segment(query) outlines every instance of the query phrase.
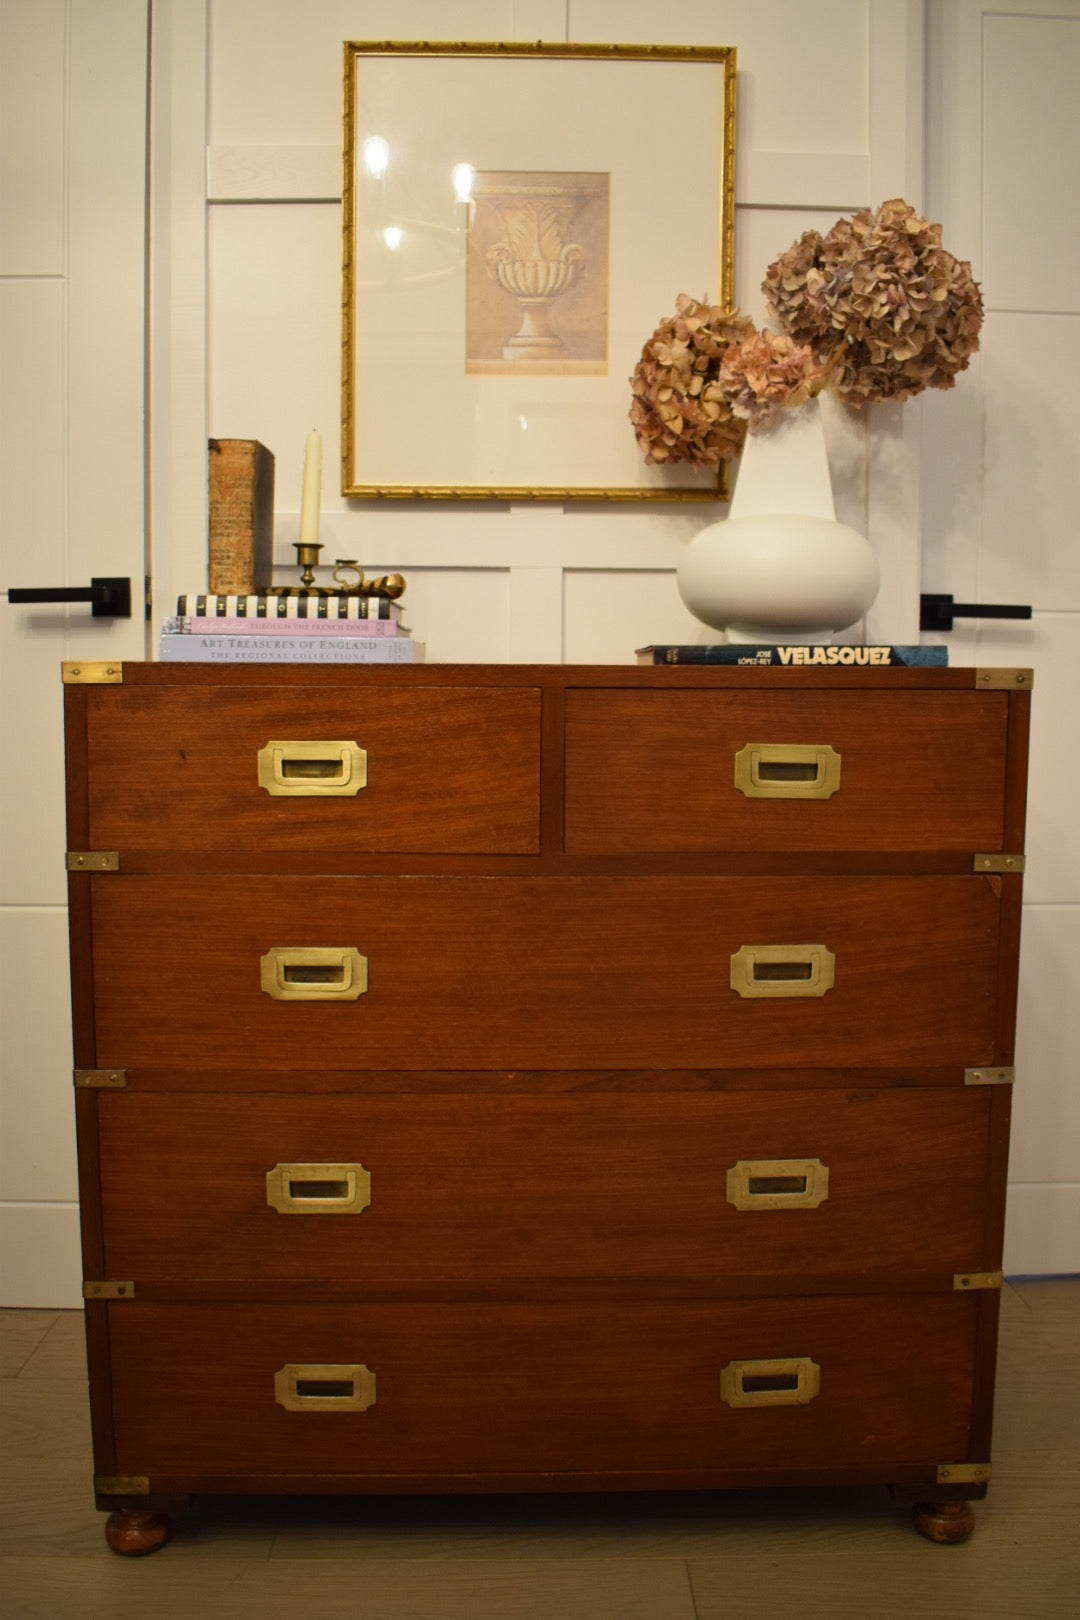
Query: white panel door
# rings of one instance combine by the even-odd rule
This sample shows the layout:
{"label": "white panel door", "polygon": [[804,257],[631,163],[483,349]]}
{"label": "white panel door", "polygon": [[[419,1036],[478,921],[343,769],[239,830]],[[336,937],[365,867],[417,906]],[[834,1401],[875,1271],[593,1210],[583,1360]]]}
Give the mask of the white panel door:
{"label": "white panel door", "polygon": [[0,0],[0,147],[4,232],[0,266],[0,588],[87,586],[93,577],[125,576],[133,583],[131,619],[93,618],[88,606],[0,604],[0,757],[5,761],[0,818],[0,1305],[55,1307],[81,1303],[67,952],[61,660],[140,659],[145,655],[144,368],[147,5],[138,0]]}
{"label": "white panel door", "polygon": [[1072,382],[1080,356],[1080,221],[1073,203],[1077,157],[1076,88],[1080,81],[1080,0],[934,0],[928,22],[928,172],[930,213],[945,224],[944,242],[973,263],[986,308],[980,355],[955,393],[928,398],[924,450],[924,590],[951,593],[958,602],[1031,604],[1033,621],[959,620],[948,640],[952,662],[1030,666],[1035,670],[1016,1085],[1005,1264],[1012,1275],[1080,1272],[1080,1140],[1076,1108],[1077,1052],[1075,1009],[1080,1002],[1080,840],[1076,831],[1075,651],[1080,622],[1080,571],[1076,563],[1075,515],[1080,497],[1080,396]]}

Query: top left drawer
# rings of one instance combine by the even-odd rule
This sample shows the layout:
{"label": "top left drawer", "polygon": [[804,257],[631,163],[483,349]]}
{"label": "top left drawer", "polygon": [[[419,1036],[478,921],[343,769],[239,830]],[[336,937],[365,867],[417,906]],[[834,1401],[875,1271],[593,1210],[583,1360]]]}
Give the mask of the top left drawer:
{"label": "top left drawer", "polygon": [[466,686],[397,687],[381,684],[373,687],[223,686],[104,686],[88,692],[87,721],[89,847],[97,849],[218,852],[535,853],[539,850],[540,691]]}

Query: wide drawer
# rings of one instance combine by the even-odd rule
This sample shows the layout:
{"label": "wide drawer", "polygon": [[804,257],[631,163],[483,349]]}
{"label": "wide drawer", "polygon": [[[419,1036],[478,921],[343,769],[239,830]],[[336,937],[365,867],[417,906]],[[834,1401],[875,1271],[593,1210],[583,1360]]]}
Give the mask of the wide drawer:
{"label": "wide drawer", "polygon": [[769,1067],[870,1068],[908,1064],[969,1065],[999,1061],[995,1048],[1001,879],[978,876],[802,879],[714,878],[164,878],[121,874],[90,877],[94,948],[93,1001],[98,1065],[357,1069]]}
{"label": "wide drawer", "polygon": [[227,851],[536,853],[539,836],[540,699],[538,691],[453,687],[303,688],[291,683],[264,687],[128,686],[90,688],[87,699],[89,844],[94,849]]}
{"label": "wide drawer", "polygon": [[212,1490],[214,1476],[231,1476],[237,1489],[268,1474],[279,1482],[300,1476],[634,1474],[682,1470],[753,1471],[763,1478],[807,1467],[873,1473],[884,1468],[955,1462],[968,1457],[978,1299],[947,1295],[894,1298],[591,1305],[159,1305],[125,1302],[108,1307],[116,1473],[172,1476]]}
{"label": "wide drawer", "polygon": [[661,691],[653,692],[569,690],[566,695],[566,848],[572,852],[746,851],[998,851],[1002,849],[1008,698],[1004,692]]}
{"label": "wide drawer", "polygon": [[778,1293],[851,1286],[896,1274],[940,1280],[984,1266],[990,1096],[986,1087],[840,1092],[358,1097],[104,1093],[98,1102],[105,1274],[143,1282],[339,1280],[381,1289],[487,1287],[508,1292],[586,1279],[605,1286],[734,1292],[750,1278]]}

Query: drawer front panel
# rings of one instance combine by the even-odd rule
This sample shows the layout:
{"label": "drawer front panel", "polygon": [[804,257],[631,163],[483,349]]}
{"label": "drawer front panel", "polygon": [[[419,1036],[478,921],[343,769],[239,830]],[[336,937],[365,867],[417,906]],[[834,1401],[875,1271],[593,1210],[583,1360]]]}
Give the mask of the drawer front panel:
{"label": "drawer front panel", "polygon": [[[88,698],[90,840],[92,848],[217,851],[535,853],[539,846],[540,699],[538,691],[464,688],[284,689],[273,687],[105,687],[93,689]],[[259,755],[272,743],[279,743],[278,784],[259,785]],[[346,773],[366,785],[346,795],[324,791]],[[362,752],[362,768],[334,756],[344,743]]]}
{"label": "drawer front panel", "polygon": [[[681,1281],[730,1290],[736,1279],[771,1279],[777,1292],[799,1290],[812,1280],[952,1273],[982,1265],[990,1098],[986,1087],[926,1090],[649,1095],[329,1097],[109,1094],[98,1099],[106,1271],[110,1276],[185,1281],[324,1279],[425,1288],[500,1282],[514,1289],[571,1279],[667,1286]],[[350,1196],[347,1167],[365,1184],[368,1202]]]}
{"label": "drawer front panel", "polygon": [[[1002,846],[1008,697],[1004,693],[924,692],[630,692],[570,690],[566,698],[566,847],[570,852],[753,851],[999,851]],[[754,797],[736,786],[736,761],[743,749],[763,744],[765,752]],[[792,747],[832,751],[828,767],[768,755]]]}
{"label": "drawer front panel", "polygon": [[[917,1296],[904,1299],[762,1301],[725,1304],[403,1306],[177,1306],[128,1303],[109,1307],[117,1472],[198,1475],[562,1472],[722,1469],[864,1468],[966,1457],[972,1393],[977,1300],[958,1296]],[[727,1405],[721,1398],[721,1374],[735,1362],[813,1363],[819,1392],[804,1404]],[[276,1400],[275,1379],[289,1369],[306,1369],[300,1392],[307,1409],[290,1410]],[[317,1402],[351,1398],[369,1402],[346,1411]]]}
{"label": "drawer front panel", "polygon": [[[98,1066],[437,1068],[877,1067],[993,1063],[1001,881],[981,876],[809,879],[192,878],[184,881],[121,875],[90,878],[95,942],[94,1003]],[[780,985],[781,994],[744,995],[732,987],[736,955],[745,979],[746,953],[809,944],[833,957],[830,990],[809,979]],[[293,953],[289,994],[276,999],[264,990],[264,959],[281,949]],[[301,952],[355,952],[363,970],[305,967]],[[762,975],[788,974],[788,965],[762,961]],[[305,976],[326,977],[321,1001]]]}

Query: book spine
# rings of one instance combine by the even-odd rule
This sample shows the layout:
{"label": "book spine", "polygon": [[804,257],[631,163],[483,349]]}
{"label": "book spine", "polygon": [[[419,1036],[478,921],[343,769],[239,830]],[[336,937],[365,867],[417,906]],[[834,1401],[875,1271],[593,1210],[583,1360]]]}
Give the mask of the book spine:
{"label": "book spine", "polygon": [[258,440],[212,439],[208,441],[209,457],[208,555],[210,590],[220,592],[250,592],[269,586],[272,572],[274,485],[274,456]]}
{"label": "book spine", "polygon": [[178,599],[176,612],[178,617],[241,617],[247,619],[355,619],[386,618],[401,619],[401,606],[385,597],[374,597],[345,592],[332,594],[298,591],[285,594],[269,593],[229,594],[224,593],[182,594]]}
{"label": "book spine", "polygon": [[232,616],[174,616],[163,621],[162,633],[173,635],[200,634],[258,636],[343,636],[360,634],[371,637],[390,637],[409,634],[398,620],[390,618],[352,619],[254,619]]}
{"label": "book spine", "polygon": [[644,665],[665,665],[783,667],[945,667],[948,663],[948,649],[941,646],[872,645],[793,645],[789,646],[736,644],[701,645],[657,645],[637,650],[637,663]]}
{"label": "book spine", "polygon": [[159,655],[162,661],[198,662],[240,662],[291,663],[295,662],[354,663],[362,662],[403,664],[424,661],[423,644],[414,643],[411,637],[287,637],[231,636],[216,634],[162,635],[159,641]]}

